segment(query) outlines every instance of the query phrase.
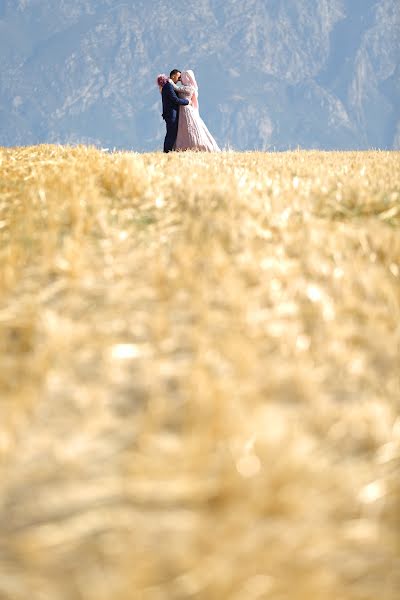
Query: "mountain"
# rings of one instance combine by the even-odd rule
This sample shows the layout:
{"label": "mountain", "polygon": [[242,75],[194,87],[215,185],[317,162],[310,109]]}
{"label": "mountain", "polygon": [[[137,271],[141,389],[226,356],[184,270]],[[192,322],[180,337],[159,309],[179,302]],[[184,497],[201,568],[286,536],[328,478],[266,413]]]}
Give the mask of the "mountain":
{"label": "mountain", "polygon": [[58,0],[0,0],[0,145],[6,146],[42,143],[87,143],[105,147],[144,151],[161,149],[164,132],[159,91],[155,84],[156,74],[175,68],[193,68],[200,88],[200,111],[206,123],[221,145],[239,150],[303,148],[337,149],[400,148],[400,2],[396,0],[191,0],[172,5],[166,0]]}

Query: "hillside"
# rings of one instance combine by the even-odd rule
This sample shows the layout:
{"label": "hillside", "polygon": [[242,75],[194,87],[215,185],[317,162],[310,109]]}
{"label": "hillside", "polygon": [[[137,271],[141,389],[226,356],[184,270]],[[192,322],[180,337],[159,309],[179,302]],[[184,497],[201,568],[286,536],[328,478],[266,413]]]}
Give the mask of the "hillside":
{"label": "hillside", "polygon": [[221,145],[239,150],[312,148],[335,149],[400,148],[400,3],[396,0],[265,0],[189,0],[176,6],[164,0],[126,2],[119,0],[77,0],[55,3],[48,0],[0,0],[0,144],[7,146],[36,144],[45,142],[88,143],[103,147],[151,151],[162,147],[164,124],[161,119],[160,98],[154,83],[156,74],[176,66],[195,69],[201,89],[200,101],[203,117]]}
{"label": "hillside", "polygon": [[399,400],[400,296],[400,154],[395,152],[173,154],[104,153],[93,147],[46,145],[0,150],[0,482],[0,599],[5,600],[188,600],[339,600],[397,600],[399,587],[400,441]]}

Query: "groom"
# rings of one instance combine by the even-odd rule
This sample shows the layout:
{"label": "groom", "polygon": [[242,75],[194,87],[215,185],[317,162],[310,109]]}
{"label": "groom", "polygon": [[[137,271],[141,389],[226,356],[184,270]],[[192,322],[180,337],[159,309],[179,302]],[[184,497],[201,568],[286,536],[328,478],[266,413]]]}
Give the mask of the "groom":
{"label": "groom", "polygon": [[[179,98],[177,95],[173,86],[169,81],[162,88],[163,119],[166,121],[166,134],[164,144],[164,152],[167,153],[172,151],[177,137],[179,116],[179,105],[189,105],[189,100]],[[170,78],[175,84],[181,80],[181,72],[175,69],[170,72]]]}

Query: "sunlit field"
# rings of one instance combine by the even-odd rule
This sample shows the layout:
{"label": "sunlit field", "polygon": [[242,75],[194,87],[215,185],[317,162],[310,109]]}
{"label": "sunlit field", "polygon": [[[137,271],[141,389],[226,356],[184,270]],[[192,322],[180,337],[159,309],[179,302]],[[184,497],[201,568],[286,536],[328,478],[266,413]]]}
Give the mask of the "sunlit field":
{"label": "sunlit field", "polygon": [[0,600],[399,600],[400,585],[400,152],[185,153],[165,154],[108,153],[92,147],[44,145],[0,150]]}

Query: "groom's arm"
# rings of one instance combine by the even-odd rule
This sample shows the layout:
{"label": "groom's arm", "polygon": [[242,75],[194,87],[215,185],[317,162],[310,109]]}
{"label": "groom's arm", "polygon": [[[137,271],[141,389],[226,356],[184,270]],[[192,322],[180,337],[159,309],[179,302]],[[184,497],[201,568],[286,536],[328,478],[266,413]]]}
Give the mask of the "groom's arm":
{"label": "groom's arm", "polygon": [[166,90],[167,95],[172,102],[177,105],[187,105],[189,104],[189,100],[185,98],[179,98],[174,89],[172,85],[173,84],[167,83],[166,86],[168,86]]}

